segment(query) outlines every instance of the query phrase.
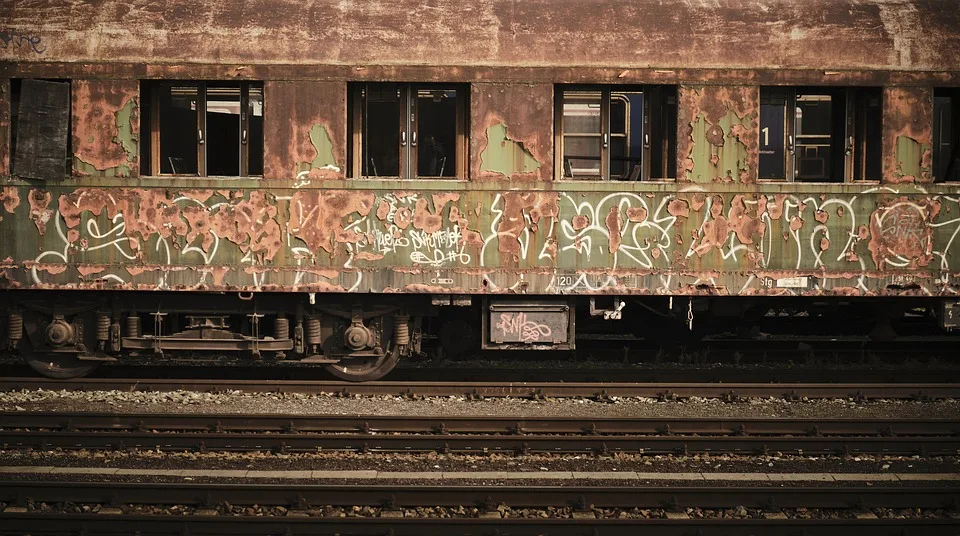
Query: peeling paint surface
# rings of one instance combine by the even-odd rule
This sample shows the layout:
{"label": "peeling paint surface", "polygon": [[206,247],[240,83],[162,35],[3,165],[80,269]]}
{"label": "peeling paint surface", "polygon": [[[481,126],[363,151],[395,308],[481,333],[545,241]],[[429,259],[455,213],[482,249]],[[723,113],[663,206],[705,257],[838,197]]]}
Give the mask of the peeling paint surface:
{"label": "peeling paint surface", "polygon": [[527,180],[548,181],[553,179],[553,85],[473,83],[471,88],[471,175],[473,180],[484,181],[509,180]]}
{"label": "peeling paint surface", "polygon": [[707,183],[700,192],[664,192],[652,185],[555,184],[554,192],[512,188],[509,182],[493,183],[483,191],[448,181],[423,181],[418,192],[392,189],[390,180],[368,180],[362,190],[345,181],[326,181],[323,188],[296,188],[289,179],[266,193],[254,186],[212,189],[175,189],[162,185],[147,187],[51,185],[43,191],[24,184],[3,190],[4,216],[0,223],[0,236],[18,236],[4,251],[11,258],[0,267],[0,280],[24,288],[106,288],[152,290],[171,289],[348,292],[423,292],[559,294],[578,293],[762,295],[898,295],[906,291],[943,295],[960,292],[960,253],[952,238],[960,229],[960,203],[944,186],[921,190],[909,184],[875,190],[854,185],[793,185],[787,194],[782,185],[756,184],[750,193],[719,183]]}
{"label": "peeling paint surface", "polygon": [[748,183],[756,182],[758,173],[759,109],[759,88],[734,86],[681,86],[679,92],[678,123],[678,180],[702,183],[714,181]]}
{"label": "peeling paint surface", "polygon": [[302,180],[344,178],[346,156],[346,84],[331,82],[310,82],[268,81],[264,84],[264,100],[267,111],[264,116],[264,179],[275,180],[296,176]]}
{"label": "peeling paint surface", "polygon": [[151,58],[165,58],[174,63],[292,63],[297,67],[317,64],[346,66],[439,64],[457,66],[474,64],[588,66],[601,63],[627,69],[652,65],[664,67],[703,66],[726,68],[760,64],[785,68],[845,69],[871,65],[879,69],[960,70],[956,33],[960,20],[955,0],[809,0],[799,3],[774,0],[677,0],[666,9],[658,2],[623,2],[619,0],[598,0],[587,3],[564,3],[562,10],[549,0],[450,0],[439,6],[431,2],[398,3],[381,0],[346,2],[331,0],[256,0],[238,3],[209,0],[160,4],[146,0],[56,1],[48,0],[13,4],[4,10],[5,25],[13,30],[41,38],[40,48],[11,46],[0,51],[0,59],[80,62],[117,61],[148,63]]}
{"label": "peeling paint surface", "polygon": [[111,177],[136,177],[139,173],[139,87],[137,81],[117,80],[74,80],[71,85],[72,93],[72,114],[74,174]]}
{"label": "peeling paint surface", "polygon": [[933,97],[931,89],[927,87],[885,87],[883,94],[883,168],[883,183],[902,183],[909,182],[928,183],[933,181],[932,164],[933,118]]}

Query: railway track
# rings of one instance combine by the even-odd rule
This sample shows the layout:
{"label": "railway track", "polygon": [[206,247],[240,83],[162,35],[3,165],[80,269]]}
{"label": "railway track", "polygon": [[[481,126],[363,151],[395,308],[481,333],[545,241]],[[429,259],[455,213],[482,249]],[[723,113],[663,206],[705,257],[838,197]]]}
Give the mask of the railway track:
{"label": "railway track", "polygon": [[[0,481],[0,502],[7,506],[0,515],[1,532],[41,534],[85,531],[99,533],[175,534],[301,534],[308,533],[387,534],[494,534],[506,526],[512,534],[583,534],[585,529],[604,536],[626,534],[729,534],[748,529],[753,534],[780,534],[789,529],[831,534],[876,528],[908,535],[954,534],[956,521],[947,514],[960,498],[955,489],[946,487],[911,487],[908,494],[896,487],[675,487],[407,486],[195,484],[90,482],[84,483]],[[875,513],[885,509],[909,509],[927,514],[913,519],[877,519]],[[418,508],[451,509],[450,517],[432,516],[404,517],[405,513]],[[837,509],[830,518],[800,519],[794,510]],[[141,515],[144,506],[175,507],[176,515]],[[749,518],[721,518],[713,512],[734,508],[744,508]],[[524,508],[547,510],[547,519],[522,514]],[[680,520],[688,509],[699,509],[705,518]],[[250,505],[256,505],[258,515],[244,515]],[[874,519],[855,519],[857,513],[866,514]],[[82,504],[89,513],[74,513]],[[363,514],[342,517],[344,511]]]}
{"label": "railway track", "polygon": [[27,389],[90,391],[177,391],[218,392],[227,391],[354,395],[439,396],[553,398],[592,398],[604,400],[614,397],[647,397],[663,399],[698,397],[734,400],[744,398],[771,397],[791,399],[811,398],[894,399],[922,400],[960,397],[960,384],[955,383],[654,383],[620,382],[404,382],[383,381],[360,383],[336,381],[282,380],[107,378],[86,378],[59,380],[31,377],[0,378],[0,391]]}
{"label": "railway track", "polygon": [[411,452],[611,452],[675,453],[680,452],[745,453],[779,452],[817,454],[857,454],[956,455],[960,450],[960,420],[942,419],[678,418],[530,418],[514,416],[491,417],[319,416],[236,414],[149,414],[0,412],[0,444],[7,448],[120,449],[313,452],[321,450]]}

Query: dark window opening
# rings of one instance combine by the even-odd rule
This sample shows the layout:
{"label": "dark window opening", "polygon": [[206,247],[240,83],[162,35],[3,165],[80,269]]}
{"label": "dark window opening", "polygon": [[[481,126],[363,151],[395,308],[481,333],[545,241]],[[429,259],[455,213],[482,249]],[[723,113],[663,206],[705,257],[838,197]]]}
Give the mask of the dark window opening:
{"label": "dark window opening", "polygon": [[761,88],[760,109],[759,178],[817,182],[844,182],[848,180],[878,180],[881,166],[881,96],[879,88],[837,88],[810,87],[806,88]]}
{"label": "dark window opening", "polygon": [[561,176],[566,179],[621,180],[643,180],[675,177],[677,111],[675,86],[651,86],[647,87],[572,87],[559,89],[556,113],[558,158]]}
{"label": "dark window opening", "polygon": [[263,87],[261,83],[245,82],[236,83],[216,82],[143,82],[141,89],[142,107],[151,112],[142,119],[142,131],[150,133],[150,144],[140,144],[143,149],[142,162],[150,162],[150,174],[208,176],[240,176],[263,175]]}
{"label": "dark window opening", "polygon": [[11,165],[14,175],[29,178],[52,180],[62,179],[70,175],[72,170],[71,109],[71,82],[66,80],[11,79]]}
{"label": "dark window opening", "polygon": [[960,88],[937,88],[934,93],[933,158],[934,175],[937,182],[960,181]]}
{"label": "dark window opening", "polygon": [[352,111],[351,140],[348,157],[351,162],[351,176],[415,178],[453,178],[466,176],[467,89],[459,85],[376,83],[359,83],[351,86],[348,106]]}

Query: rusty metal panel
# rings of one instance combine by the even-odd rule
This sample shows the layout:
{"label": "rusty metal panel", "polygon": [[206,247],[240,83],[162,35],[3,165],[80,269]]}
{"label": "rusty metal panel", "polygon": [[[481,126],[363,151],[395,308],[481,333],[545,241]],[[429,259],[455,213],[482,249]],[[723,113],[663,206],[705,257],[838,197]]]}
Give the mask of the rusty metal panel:
{"label": "rusty metal panel", "polygon": [[806,68],[840,70],[869,66],[881,70],[960,70],[960,13],[954,0],[809,0],[800,3],[777,0],[679,0],[671,3],[604,0],[557,5],[553,0],[449,0],[442,2],[368,0],[363,2],[270,0],[235,2],[208,0],[151,3],[110,0],[92,2],[43,0],[16,3],[4,9],[5,28],[0,34],[0,60],[96,63],[107,57],[113,62],[238,64],[274,63],[346,65],[352,68],[373,65],[540,65],[579,66],[738,68],[775,65],[783,69]]}
{"label": "rusty metal panel", "polygon": [[73,174],[77,176],[124,177],[139,177],[140,132],[139,87],[138,81],[122,80],[72,80]]}
{"label": "rusty metal panel", "polygon": [[98,178],[99,185],[48,184],[44,189],[20,180],[6,184],[0,192],[0,236],[17,236],[16,242],[6,243],[0,268],[0,287],[237,291],[360,292],[445,294],[564,295],[591,294],[855,296],[954,295],[960,292],[960,252],[956,239],[960,209],[955,186],[901,184],[879,189],[870,184],[754,184],[702,183],[692,192],[649,183],[551,183],[551,192],[506,181],[477,184],[437,180],[417,181],[418,190],[397,189],[396,180],[364,179],[362,188],[335,180],[299,187],[295,180],[279,181],[266,192],[258,180],[215,181],[199,178],[178,187],[163,179],[141,178],[133,188],[124,179]]}
{"label": "rusty metal panel", "polygon": [[18,128],[14,164],[14,173],[20,176],[39,179],[63,179],[66,174],[66,163],[68,140],[70,101],[70,84],[29,79],[22,81],[18,119]]}
{"label": "rusty metal panel", "polygon": [[883,94],[883,183],[897,183],[914,182],[925,183],[934,181],[932,170],[933,111],[933,92],[931,87],[885,87]]}
{"label": "rusty metal panel", "polygon": [[473,83],[471,87],[471,179],[476,180],[531,180],[546,181],[553,179],[553,86],[549,84],[515,84]]}
{"label": "rusty metal panel", "polygon": [[346,161],[346,84],[342,82],[309,82],[267,81],[264,88],[265,113],[264,122],[265,153],[264,158],[264,179],[335,179],[344,177]]}
{"label": "rusty metal panel", "polygon": [[10,175],[11,123],[11,111],[12,101],[11,84],[9,78],[0,78],[0,176]]}
{"label": "rusty metal panel", "polygon": [[678,180],[702,183],[711,181],[750,183],[756,182],[758,176],[759,104],[759,88],[740,86],[680,86],[678,103],[677,168]]}
{"label": "rusty metal panel", "polygon": [[572,311],[570,306],[564,302],[539,300],[517,301],[502,301],[492,300],[486,305],[483,321],[485,326],[483,349],[504,349],[522,347],[535,347],[547,349],[573,349],[573,326],[571,317]]}

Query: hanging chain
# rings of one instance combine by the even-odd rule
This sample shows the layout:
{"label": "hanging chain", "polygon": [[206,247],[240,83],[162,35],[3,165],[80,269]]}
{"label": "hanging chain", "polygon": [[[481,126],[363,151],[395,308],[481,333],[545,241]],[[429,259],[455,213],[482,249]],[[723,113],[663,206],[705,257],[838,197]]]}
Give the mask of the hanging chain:
{"label": "hanging chain", "polygon": [[693,319],[692,298],[688,299],[688,306],[687,317],[688,327],[691,332],[693,329]]}

